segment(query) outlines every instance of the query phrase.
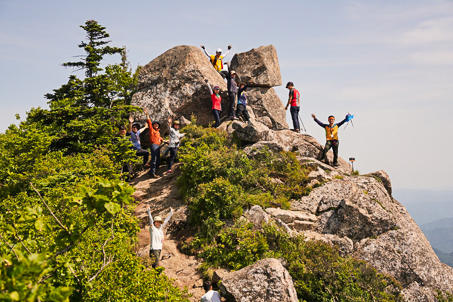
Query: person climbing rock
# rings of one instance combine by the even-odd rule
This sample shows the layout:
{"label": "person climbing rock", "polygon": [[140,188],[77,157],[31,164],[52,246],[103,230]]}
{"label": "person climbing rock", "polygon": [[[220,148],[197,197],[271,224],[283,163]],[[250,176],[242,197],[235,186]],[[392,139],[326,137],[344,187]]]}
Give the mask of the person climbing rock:
{"label": "person climbing rock", "polygon": [[146,114],[147,122],[149,128],[149,132],[151,147],[151,159],[150,170],[148,173],[151,177],[158,178],[160,177],[155,174],[160,165],[160,156],[161,142],[168,142],[164,141],[160,134],[159,127],[160,129],[160,122],[156,121],[151,122],[149,115],[148,109],[144,108],[144,113]]}
{"label": "person climbing rock", "polygon": [[[232,47],[230,44],[228,47],[228,51],[223,55],[222,56],[222,51],[219,47],[217,50],[215,55],[212,55],[208,53],[203,45],[200,45],[200,46],[208,57],[210,58],[211,63],[218,72],[221,73],[223,69],[223,58],[228,54]],[[221,75],[224,77],[224,74]]]}
{"label": "person climbing rock", "polygon": [[[242,82],[239,84],[238,97],[238,103],[236,113],[236,117],[239,118],[240,114],[242,114],[249,125],[251,125],[250,117],[246,107],[247,105],[247,93],[248,83],[246,86],[246,84]],[[251,82],[249,82],[249,84],[254,84]]]}
{"label": "person climbing rock", "polygon": [[205,291],[205,293],[201,298],[200,302],[221,302],[221,298],[219,293],[216,291],[212,290],[212,285],[211,281],[206,281],[203,283],[203,287]]}
{"label": "person climbing rock", "polygon": [[300,93],[294,87],[294,86],[293,82],[288,82],[286,86],[287,89],[289,89],[289,96],[287,106],[286,104],[285,109],[286,111],[291,104],[291,106],[290,111],[294,129],[293,130],[293,131],[298,132],[300,132],[300,126],[298,116],[299,118],[300,102]]}
{"label": "person climbing rock", "polygon": [[237,95],[238,89],[237,91],[237,86],[236,79],[237,75],[235,71],[230,70],[228,63],[224,64],[228,67],[228,71],[226,73],[227,83],[229,102],[229,107],[228,116],[231,120],[238,119],[235,115],[235,111]]}
{"label": "person climbing rock", "polygon": [[335,124],[335,117],[331,115],[328,118],[329,124],[325,124],[319,121],[313,113],[312,115],[311,115],[317,124],[325,129],[326,133],[326,143],[322,154],[320,160],[323,161],[327,161],[327,152],[332,148],[334,155],[333,166],[339,166],[338,161],[338,147],[339,149],[338,131],[339,127],[345,123],[348,119],[348,114],[345,119],[337,124]]}
{"label": "person climbing rock", "polygon": [[209,89],[211,97],[212,105],[212,113],[214,117],[215,121],[214,127],[217,128],[220,124],[220,115],[222,110],[221,108],[221,104],[220,87],[218,86],[214,86],[214,91],[209,84],[207,79],[205,79],[205,81]]}
{"label": "person climbing rock", "polygon": [[129,122],[130,122],[128,130],[125,136],[129,136],[129,140],[131,141],[133,145],[132,149],[136,151],[136,155],[138,156],[142,156],[143,158],[143,165],[144,169],[149,167],[148,162],[149,155],[149,151],[141,148],[140,135],[141,132],[145,130],[148,126],[147,125],[144,127],[140,129],[141,124],[137,123],[134,123],[134,119],[131,115],[129,118]]}
{"label": "person climbing rock", "polygon": [[153,265],[152,264],[153,268],[158,267],[161,256],[162,247],[164,239],[164,235],[163,230],[166,226],[168,222],[173,214],[173,210],[171,207],[169,215],[162,224],[162,218],[159,216],[155,216],[154,221],[150,211],[150,206],[146,206],[146,210],[149,216],[150,222],[150,229],[149,227],[150,235],[150,248],[149,253],[150,259],[153,255],[155,257],[155,261]]}
{"label": "person climbing rock", "polygon": [[177,151],[180,143],[180,139],[186,134],[180,134],[179,131],[180,126],[179,121],[173,121],[173,123],[172,124],[172,119],[170,116],[168,119],[168,125],[170,129],[169,142],[169,151],[170,155],[168,163],[168,168],[166,173],[169,174],[173,173],[172,166],[177,154]]}

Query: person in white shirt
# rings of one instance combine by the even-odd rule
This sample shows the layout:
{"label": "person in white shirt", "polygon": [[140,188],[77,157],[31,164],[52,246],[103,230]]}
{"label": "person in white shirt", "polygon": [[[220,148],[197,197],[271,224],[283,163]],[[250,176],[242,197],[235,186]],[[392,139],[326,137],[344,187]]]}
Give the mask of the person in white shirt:
{"label": "person in white shirt", "polygon": [[180,134],[179,131],[180,124],[179,121],[173,121],[172,123],[172,119],[170,116],[167,121],[168,121],[168,125],[170,129],[169,140],[169,145],[168,149],[170,154],[170,156],[168,160],[168,168],[166,173],[169,174],[173,173],[172,167],[177,154],[178,148],[180,143],[180,139],[186,134]]}
{"label": "person in white shirt", "polygon": [[150,222],[150,250],[149,254],[151,258],[153,254],[156,259],[154,265],[153,263],[153,268],[158,267],[161,256],[162,244],[163,244],[164,236],[163,229],[165,228],[173,213],[173,209],[170,207],[170,213],[162,224],[162,218],[159,216],[155,216],[154,221],[150,211],[150,206],[146,206],[146,210],[149,216]]}
{"label": "person in white shirt", "polygon": [[202,296],[200,301],[203,302],[221,302],[221,298],[219,293],[216,291],[212,290],[212,284],[210,281],[206,281],[203,283],[203,287],[206,293]]}

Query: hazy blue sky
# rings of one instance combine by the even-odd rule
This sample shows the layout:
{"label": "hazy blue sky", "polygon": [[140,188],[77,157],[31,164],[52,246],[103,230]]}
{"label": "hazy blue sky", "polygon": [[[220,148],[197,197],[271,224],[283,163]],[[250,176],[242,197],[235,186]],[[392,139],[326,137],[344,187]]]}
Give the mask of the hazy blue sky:
{"label": "hazy blue sky", "polygon": [[[453,146],[451,123],[453,105],[453,2],[444,0],[378,1],[111,1],[62,1],[0,0],[0,131],[15,121],[14,115],[18,113],[23,117],[31,107],[46,106],[44,94],[66,82],[72,70],[61,68],[61,63],[73,60],[73,56],[83,54],[76,46],[85,36],[79,25],[92,18],[106,27],[111,36],[112,46],[127,46],[132,66],[143,65],[173,46],[184,44],[197,45],[204,44],[211,53],[218,47],[225,48],[229,44],[233,45],[233,52],[225,60],[230,60],[234,52],[242,52],[263,45],[273,44],[277,49],[284,84],[291,80],[300,91],[302,100],[301,115],[308,132],[324,144],[323,130],[312,121],[309,114],[314,113],[324,121],[330,113],[341,119],[348,111],[355,114],[355,126],[340,130],[340,156],[346,159],[353,156],[357,159],[356,166],[362,173],[383,169],[388,172],[396,188],[453,190],[451,150]],[[283,101],[287,100],[287,90],[278,86],[276,90]]]}

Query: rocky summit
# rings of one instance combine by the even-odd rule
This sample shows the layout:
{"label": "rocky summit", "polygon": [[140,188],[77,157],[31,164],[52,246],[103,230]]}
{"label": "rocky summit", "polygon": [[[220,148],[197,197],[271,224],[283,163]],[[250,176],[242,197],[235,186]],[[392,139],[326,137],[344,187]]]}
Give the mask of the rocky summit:
{"label": "rocky summit", "polygon": [[[302,233],[307,240],[319,240],[338,246],[342,256],[351,256],[365,261],[381,272],[392,276],[402,284],[402,293],[406,301],[436,301],[436,290],[453,291],[453,268],[441,263],[424,235],[403,206],[393,198],[390,178],[383,170],[360,176],[353,174],[347,162],[340,158],[338,167],[333,167],[318,160],[323,146],[310,135],[288,131],[283,104],[271,87],[282,84],[276,51],[272,45],[234,55],[230,66],[239,74],[240,80],[251,81],[260,86],[249,90],[250,105],[249,110],[253,124],[247,124],[240,121],[224,121],[219,128],[224,130],[231,136],[241,141],[248,156],[252,157],[260,148],[267,148],[272,151],[294,151],[299,161],[314,168],[308,176],[313,189],[308,196],[293,200],[289,209],[253,207],[244,213],[242,218],[260,227],[261,222],[276,221],[291,234]],[[178,46],[169,50],[146,65],[140,73],[140,91],[134,96],[133,105],[149,108],[151,119],[165,120],[169,116],[177,116],[188,123],[193,114],[201,125],[208,125],[212,120],[210,98],[204,79],[208,79],[211,85],[219,85],[224,92],[227,85],[199,48],[189,46]],[[275,259],[264,259],[249,267],[222,277],[222,292],[233,301],[297,301],[291,278],[280,262]],[[333,155],[330,151],[327,157],[331,163]],[[227,109],[226,101],[221,105]]]}

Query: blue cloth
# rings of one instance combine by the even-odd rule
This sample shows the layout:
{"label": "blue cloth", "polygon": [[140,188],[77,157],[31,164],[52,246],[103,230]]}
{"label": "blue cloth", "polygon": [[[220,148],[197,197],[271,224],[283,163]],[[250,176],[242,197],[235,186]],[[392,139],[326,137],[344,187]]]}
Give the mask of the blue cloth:
{"label": "blue cloth", "polygon": [[136,133],[132,132],[127,133],[126,135],[129,136],[129,140],[132,142],[133,146],[133,148],[131,149],[137,150],[141,149],[140,136],[140,132],[139,129]]}

